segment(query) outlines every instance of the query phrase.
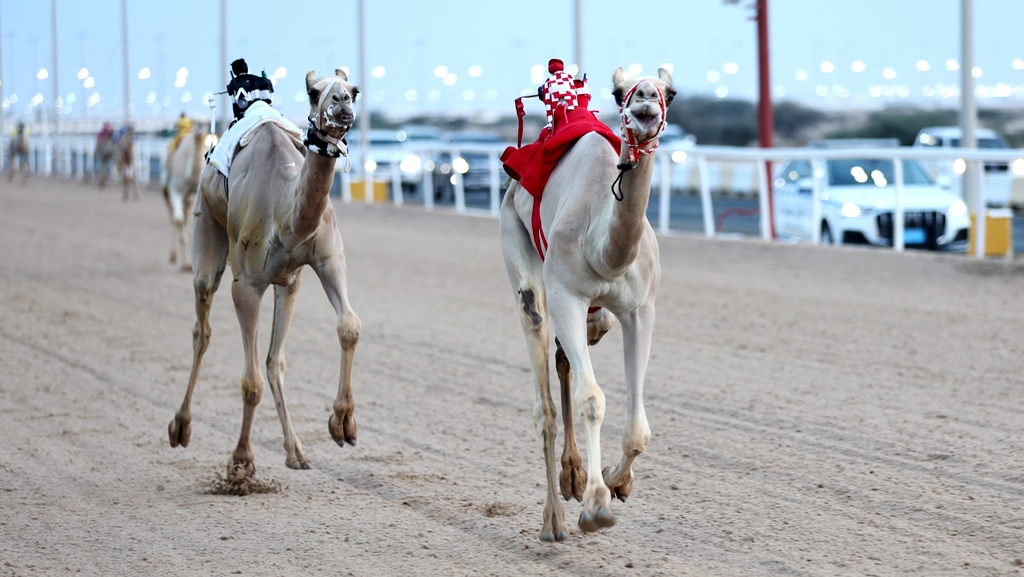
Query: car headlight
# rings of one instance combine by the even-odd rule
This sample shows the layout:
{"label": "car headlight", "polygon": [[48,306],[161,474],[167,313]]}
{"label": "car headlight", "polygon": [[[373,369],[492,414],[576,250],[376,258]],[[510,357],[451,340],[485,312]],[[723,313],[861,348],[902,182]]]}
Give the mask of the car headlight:
{"label": "car headlight", "polygon": [[1020,158],[1014,160],[1011,166],[1013,171],[1014,175],[1019,176],[1024,176],[1024,159]]}
{"label": "car headlight", "polygon": [[862,211],[860,207],[855,204],[851,202],[845,202],[841,207],[840,211],[843,216],[849,218],[854,218],[860,216]]}
{"label": "car headlight", "polygon": [[965,215],[968,211],[966,204],[961,200],[955,200],[950,206],[948,210],[950,215],[959,217]]}
{"label": "car headlight", "polygon": [[402,172],[409,173],[415,173],[420,171],[422,167],[422,163],[418,155],[410,155],[403,159],[400,164],[399,167]]}

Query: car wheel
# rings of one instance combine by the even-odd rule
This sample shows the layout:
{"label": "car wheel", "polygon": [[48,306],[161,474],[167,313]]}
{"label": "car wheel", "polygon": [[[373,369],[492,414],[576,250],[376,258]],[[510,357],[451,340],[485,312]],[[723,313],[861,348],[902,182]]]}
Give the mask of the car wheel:
{"label": "car wheel", "polygon": [[836,243],[831,230],[827,222],[823,221],[821,226],[820,243],[823,245],[835,245]]}

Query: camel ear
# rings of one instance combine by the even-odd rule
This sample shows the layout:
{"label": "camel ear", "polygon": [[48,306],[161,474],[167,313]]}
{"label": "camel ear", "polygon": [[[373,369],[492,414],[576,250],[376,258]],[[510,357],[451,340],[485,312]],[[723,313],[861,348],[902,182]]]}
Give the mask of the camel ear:
{"label": "camel ear", "polygon": [[659,77],[666,85],[664,96],[666,101],[666,105],[670,105],[676,95],[676,91],[673,87],[672,77],[669,71],[663,68],[659,68],[658,73]]}
{"label": "camel ear", "polygon": [[348,81],[348,77],[344,70],[340,68],[336,68],[338,69],[335,69],[335,75],[345,81]]}
{"label": "camel ear", "polygon": [[357,101],[358,95],[360,94],[360,90],[356,87],[354,85],[351,89],[352,99],[353,103]]}
{"label": "camel ear", "polygon": [[673,83],[671,75],[669,71],[664,68],[658,68],[658,77],[670,87],[671,87]]}
{"label": "camel ear", "polygon": [[625,93],[623,88],[624,76],[624,72],[622,67],[618,67],[613,73],[612,79],[613,85],[613,91],[612,93],[618,106],[622,106]]}
{"label": "camel ear", "polygon": [[311,105],[315,105],[319,100],[320,94],[319,90],[314,89],[314,71],[310,70],[307,74],[305,80],[307,91]]}

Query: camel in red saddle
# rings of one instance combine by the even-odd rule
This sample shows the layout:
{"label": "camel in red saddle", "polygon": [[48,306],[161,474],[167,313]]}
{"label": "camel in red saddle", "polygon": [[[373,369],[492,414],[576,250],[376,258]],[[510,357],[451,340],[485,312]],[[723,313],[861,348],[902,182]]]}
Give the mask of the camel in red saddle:
{"label": "camel in red saddle", "polygon": [[[352,365],[361,325],[349,302],[344,248],[329,195],[333,181],[336,158],[348,152],[343,137],[355,119],[354,104],[358,91],[340,68],[332,75],[315,78],[312,70],[306,75],[306,88],[310,104],[309,125],[305,142],[301,141],[294,125],[268,121],[254,127],[242,137],[226,177],[212,160],[203,168],[196,203],[192,256],[193,260],[196,322],[193,334],[194,359],[183,403],[168,426],[171,447],[188,446],[191,430],[191,400],[211,334],[209,315],[212,298],[228,263],[231,268],[231,292],[243,339],[245,360],[242,378],[243,416],[240,436],[228,467],[228,480],[239,481],[252,477],[256,469],[250,439],[255,411],[264,391],[265,382],[269,382],[284,434],[285,465],[298,469],[310,468],[293,428],[283,393],[285,364],[284,345],[304,264],[315,271],[337,315],[337,332],[341,347],[339,388],[328,423],[329,433],[340,446],[356,443],[355,403],[352,392]],[[274,316],[266,365],[266,381],[261,371],[257,352],[260,302],[269,286],[274,285]],[[254,102],[239,125],[261,107],[270,108],[264,102]],[[217,146],[225,146],[227,134]]]}
{"label": "camel in red saddle", "polygon": [[204,130],[193,129],[181,135],[177,142],[168,147],[162,193],[169,211],[172,227],[172,237],[170,257],[170,264],[180,264],[183,270],[191,270],[191,259],[189,254],[191,214],[199,179],[205,164],[205,155],[210,148],[214,137]]}
{"label": "camel in red saddle", "polygon": [[[522,182],[513,182],[504,198],[500,216],[501,247],[527,345],[536,388],[534,422],[543,444],[547,489],[540,539],[559,542],[569,536],[559,495],[583,502],[579,528],[588,533],[616,524],[610,505],[612,496],[624,501],[630,494],[634,480],[632,463],[646,449],[651,434],[643,404],[643,390],[655,316],[655,298],[661,275],[657,238],[646,217],[654,159],[653,151],[664,128],[666,110],[675,93],[669,72],[659,69],[657,78],[625,78],[621,67],[613,73],[614,95],[623,120],[618,152],[606,135],[589,131],[574,141],[551,172],[538,202]],[[618,320],[623,332],[626,391],[626,416],[621,455],[615,465],[602,469],[600,430],[605,412],[605,397],[597,381],[588,351],[612,327],[612,317]],[[555,449],[558,425],[549,385],[549,348],[552,335],[556,338],[556,369],[560,380],[565,443],[561,459],[562,471],[558,476]],[[573,432],[573,414],[581,420],[585,431],[587,459],[584,470]]]}

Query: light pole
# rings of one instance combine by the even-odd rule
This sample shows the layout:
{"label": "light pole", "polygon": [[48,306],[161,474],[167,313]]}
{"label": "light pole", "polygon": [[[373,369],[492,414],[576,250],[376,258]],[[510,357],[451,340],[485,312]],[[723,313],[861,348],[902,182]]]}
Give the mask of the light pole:
{"label": "light pole", "polygon": [[[961,108],[960,115],[961,137],[960,147],[967,149],[977,148],[976,130],[977,126],[977,112],[975,96],[973,71],[974,63],[973,30],[973,0],[961,0]],[[964,200],[975,214],[974,231],[975,245],[975,256],[984,257],[986,210],[984,199],[981,198],[979,182],[981,175],[980,162],[967,162],[961,181]]]}
{"label": "light pole", "polygon": [[124,102],[124,122],[126,126],[131,123],[131,115],[132,109],[129,64],[128,22],[127,4],[127,0],[122,0],[121,4],[122,12],[122,35],[123,57]]}
{"label": "light pole", "polygon": [[58,42],[57,19],[56,0],[51,0],[51,18],[52,40],[52,62],[53,84],[53,108],[54,112],[53,125],[55,135],[59,130],[59,117],[63,107],[63,102],[60,95],[59,86],[58,59]]}

